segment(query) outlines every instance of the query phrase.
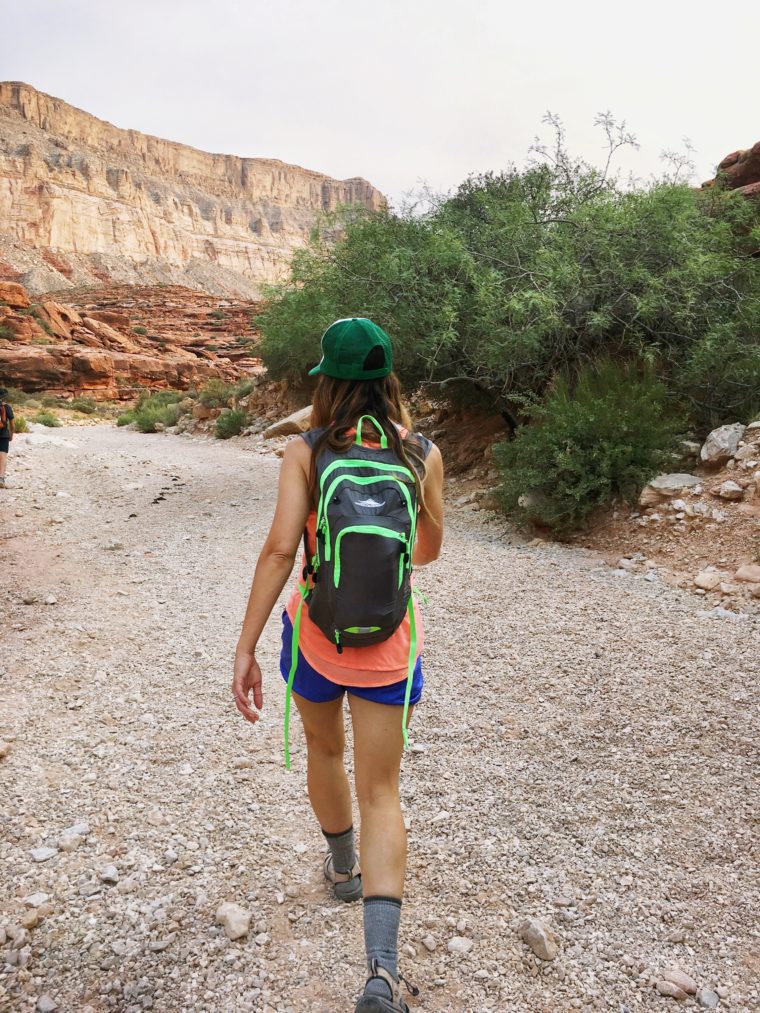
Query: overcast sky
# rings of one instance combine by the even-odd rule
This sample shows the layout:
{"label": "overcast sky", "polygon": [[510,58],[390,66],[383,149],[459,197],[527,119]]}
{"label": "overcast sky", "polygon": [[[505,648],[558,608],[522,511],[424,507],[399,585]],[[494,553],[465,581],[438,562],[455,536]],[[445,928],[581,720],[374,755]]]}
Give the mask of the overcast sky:
{"label": "overcast sky", "polygon": [[626,4],[588,0],[511,3],[507,0],[318,0],[136,0],[120,5],[101,0],[0,0],[0,79],[24,81],[111,122],[215,152],[278,158],[340,177],[364,176],[395,200],[424,181],[436,190],[449,190],[468,174],[523,162],[528,148],[549,109],[565,120],[571,151],[595,162],[602,158],[602,137],[593,125],[596,113],[607,109],[626,121],[642,146],[621,156],[618,166],[643,178],[661,171],[661,150],[682,148],[685,136],[696,148],[697,177],[707,179],[723,155],[760,140],[757,65],[760,11],[759,0],[735,0],[730,4],[643,0]]}

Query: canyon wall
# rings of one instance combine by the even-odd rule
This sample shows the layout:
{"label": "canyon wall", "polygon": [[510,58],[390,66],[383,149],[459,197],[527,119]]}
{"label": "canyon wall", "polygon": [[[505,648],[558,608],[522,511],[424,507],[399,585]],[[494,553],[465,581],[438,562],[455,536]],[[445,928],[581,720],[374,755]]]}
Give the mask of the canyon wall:
{"label": "canyon wall", "polygon": [[322,174],[275,160],[213,154],[130,130],[123,130],[22,83],[0,82],[0,278],[22,282],[33,293],[97,283],[180,284],[222,295],[255,297],[261,284],[282,278],[294,249],[304,244],[318,215],[344,204],[357,204],[373,210],[383,206],[383,195],[361,177],[338,181]]}

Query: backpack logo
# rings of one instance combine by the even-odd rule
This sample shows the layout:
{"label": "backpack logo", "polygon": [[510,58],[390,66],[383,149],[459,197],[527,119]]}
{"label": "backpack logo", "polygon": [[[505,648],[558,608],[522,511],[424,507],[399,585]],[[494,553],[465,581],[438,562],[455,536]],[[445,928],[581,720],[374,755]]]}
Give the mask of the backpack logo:
{"label": "backpack logo", "polygon": [[382,501],[378,502],[371,498],[363,500],[357,500],[355,505],[359,507],[364,507],[375,508],[384,506],[384,503]]}

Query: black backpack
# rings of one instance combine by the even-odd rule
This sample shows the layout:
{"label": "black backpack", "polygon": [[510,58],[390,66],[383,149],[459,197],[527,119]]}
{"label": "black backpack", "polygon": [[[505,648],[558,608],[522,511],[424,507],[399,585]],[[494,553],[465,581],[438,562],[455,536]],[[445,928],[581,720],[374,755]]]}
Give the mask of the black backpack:
{"label": "black backpack", "polygon": [[[306,532],[304,542],[307,564],[302,572],[301,599],[293,625],[291,662],[286,699],[285,738],[286,766],[290,766],[288,739],[291,690],[297,664],[302,602],[307,601],[310,617],[341,654],[345,646],[359,647],[387,640],[398,628],[408,612],[410,621],[410,650],[403,720],[404,740],[407,744],[407,717],[415,664],[417,643],[411,581],[413,551],[418,509],[415,475],[394,453],[380,424],[371,416],[363,416],[356,425],[356,440],[347,453],[339,455],[325,447],[316,464],[318,499],[316,511],[316,552],[309,561]],[[362,445],[362,424],[366,418],[380,433],[380,447]],[[312,448],[324,430],[313,430],[303,436]],[[426,453],[432,444],[417,433]]]}

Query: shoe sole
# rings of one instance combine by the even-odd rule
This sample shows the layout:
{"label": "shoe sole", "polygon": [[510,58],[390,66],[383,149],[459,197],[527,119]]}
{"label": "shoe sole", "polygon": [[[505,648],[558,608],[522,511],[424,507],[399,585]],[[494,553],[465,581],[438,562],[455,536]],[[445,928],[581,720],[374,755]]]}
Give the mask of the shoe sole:
{"label": "shoe sole", "polygon": [[357,876],[351,881],[333,884],[333,892],[336,898],[346,903],[354,902],[361,899],[363,895],[363,891],[361,877]]}
{"label": "shoe sole", "polygon": [[355,1007],[355,1013],[409,1013],[409,1008],[404,1004],[400,1007],[378,996],[363,996],[358,1002]]}

